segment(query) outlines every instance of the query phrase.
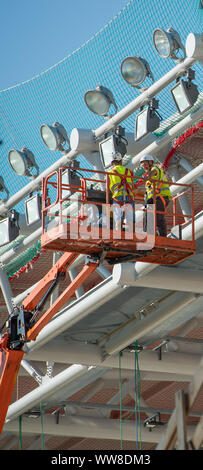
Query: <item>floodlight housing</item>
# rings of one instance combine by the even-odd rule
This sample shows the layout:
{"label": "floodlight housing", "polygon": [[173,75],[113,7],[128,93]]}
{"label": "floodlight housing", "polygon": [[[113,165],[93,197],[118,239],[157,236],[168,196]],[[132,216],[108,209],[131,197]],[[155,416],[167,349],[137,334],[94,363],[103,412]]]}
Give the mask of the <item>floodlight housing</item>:
{"label": "floodlight housing", "polygon": [[[81,187],[81,182],[80,178],[77,173],[77,168],[79,168],[79,162],[75,160],[72,164],[74,168],[68,168],[62,172],[62,199],[64,199],[68,198],[74,194],[78,189],[78,187]],[[71,186],[70,190],[67,186],[67,190],[64,185]]]}
{"label": "floodlight housing", "polygon": [[70,143],[66,130],[63,125],[59,123],[56,120],[52,126],[46,125],[48,124],[43,124],[40,129],[41,137],[44,143],[49,149],[54,151],[59,150],[64,150],[63,144],[67,142],[69,144]]}
{"label": "floodlight housing", "polygon": [[[12,168],[15,172],[17,175],[22,176],[24,175],[29,177],[32,179],[39,175],[39,168],[35,160],[35,158],[32,152],[25,147],[23,147],[20,151],[13,149],[10,150],[8,156],[9,162]],[[33,175],[31,171],[29,170],[33,169],[34,167],[36,171],[36,175]]]}
{"label": "floodlight housing", "polygon": [[95,90],[89,90],[85,93],[84,98],[86,104],[89,110],[98,115],[103,116],[107,116],[111,104],[113,105],[115,109],[115,114],[117,111],[117,106],[115,100],[111,91],[107,88],[100,85],[98,86],[97,86]]}
{"label": "floodlight housing", "polygon": [[0,176],[0,192],[4,192],[5,190],[6,194],[6,198],[4,199],[0,199],[0,201],[4,200],[4,201],[8,199],[9,195],[9,192],[5,185],[4,180],[2,176]]}
{"label": "floodlight housing", "polygon": [[[153,40],[155,48],[158,54],[163,58],[170,58],[176,61],[177,62],[182,62],[186,56],[185,51],[184,45],[182,44],[180,36],[177,31],[176,31],[171,27],[166,30],[165,32],[163,29],[157,28],[154,30],[153,35]],[[177,56],[177,54],[179,50],[183,50],[184,57],[181,58]]]}
{"label": "floodlight housing", "polygon": [[194,105],[197,100],[199,94],[197,86],[193,83],[192,84],[192,79],[196,78],[195,77],[195,73],[192,69],[188,69],[186,73],[188,78],[188,80],[181,79],[179,78],[177,79],[177,83],[172,87],[171,92],[173,98],[176,106],[180,114],[184,113]]}
{"label": "floodlight housing", "polygon": [[139,89],[141,84],[144,82],[147,77],[150,77],[154,82],[154,78],[153,76],[149,65],[147,61],[139,56],[128,56],[122,61],[121,66],[121,74],[125,81],[133,87],[135,87]]}
{"label": "floodlight housing", "polygon": [[7,217],[1,220],[0,221],[0,246],[3,246],[9,243],[14,240],[19,234],[19,227],[18,222],[19,214],[15,211],[10,212]]}
{"label": "floodlight housing", "polygon": [[126,154],[127,151],[126,144],[123,140],[123,136],[115,134],[109,136],[103,140],[99,143],[99,147],[100,157],[103,165],[105,169],[109,168],[112,164],[112,155],[116,152],[117,152],[121,153],[122,157]]}
{"label": "floodlight housing", "polygon": [[42,205],[41,196],[38,192],[36,195],[32,196],[28,199],[25,202],[25,213],[26,221],[27,225],[31,225],[35,223],[40,220],[41,220],[41,211]]}
{"label": "floodlight housing", "polygon": [[[203,34],[199,34],[189,33],[189,35],[187,37],[185,45],[186,53],[187,57],[191,57],[196,58],[203,66]],[[203,4],[202,2],[202,7],[200,8],[203,8]]]}
{"label": "floodlight housing", "polygon": [[141,112],[136,116],[135,131],[135,140],[137,141],[149,133],[152,132],[158,128],[160,123],[160,115],[157,114],[156,110],[158,107],[158,100],[152,99],[151,103],[145,108],[141,110]]}

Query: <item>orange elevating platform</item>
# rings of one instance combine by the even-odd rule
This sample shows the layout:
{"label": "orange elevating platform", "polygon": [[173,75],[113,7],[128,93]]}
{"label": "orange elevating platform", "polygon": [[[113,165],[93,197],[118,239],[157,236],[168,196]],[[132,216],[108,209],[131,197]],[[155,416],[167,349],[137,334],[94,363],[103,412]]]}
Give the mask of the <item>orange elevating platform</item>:
{"label": "orange elevating platform", "polygon": [[[156,221],[157,213],[153,205],[149,208],[145,207],[142,194],[135,193],[133,209],[131,204],[120,207],[122,214],[119,227],[114,228],[113,216],[115,207],[110,199],[109,186],[109,174],[101,171],[102,179],[98,181],[98,172],[88,170],[91,177],[83,177],[75,179],[80,184],[64,184],[64,174],[71,169],[61,168],[44,179],[43,183],[42,206],[42,230],[41,245],[44,249],[64,252],[62,256],[24,300],[20,309],[15,309],[10,316],[7,331],[0,339],[0,400],[1,404],[0,425],[0,435],[2,430],[11,398],[17,374],[24,354],[23,345],[28,341],[35,340],[39,333],[50,320],[61,308],[74,293],[77,288],[94,272],[100,262],[104,260],[111,264],[135,260],[165,265],[173,265],[191,256],[195,251],[194,222],[193,187],[184,185],[184,189],[191,193],[191,200],[192,214],[182,216],[177,204],[180,193],[171,200],[168,211],[164,213],[168,229],[168,237],[159,237],[156,232]],[[42,313],[43,306],[58,281],[75,260],[79,254],[88,254],[85,265],[72,282],[68,285],[46,312]],[[183,240],[181,234],[185,223],[190,223],[192,228],[192,240]],[[178,227],[178,236],[171,238],[170,233],[173,227]],[[148,221],[143,231],[143,220]],[[80,174],[87,171],[80,168]],[[132,219],[128,218],[131,209]]]}
{"label": "orange elevating platform", "polygon": [[[95,178],[95,171],[88,170],[91,177],[81,177],[79,186],[68,185],[63,183],[63,175],[66,168],[61,168],[44,179],[43,186],[42,232],[41,245],[46,250],[69,251],[89,255],[99,261],[104,258],[109,264],[113,264],[128,261],[141,261],[165,265],[173,265],[194,254],[195,250],[193,198],[193,186],[183,185],[184,192],[190,193],[191,198],[192,214],[183,216],[179,209],[178,200],[183,194],[179,194],[172,199],[165,213],[169,233],[174,226],[179,227],[179,233],[177,238],[161,237],[156,233],[156,223],[157,211],[150,206],[146,210],[143,196],[135,193],[134,199],[135,209],[135,223],[129,228],[123,222],[118,230],[114,230],[112,217],[113,207],[110,200],[109,187],[109,173],[100,172],[104,179],[99,180]],[[181,235],[185,222],[186,217],[188,223],[192,223],[192,240],[182,240]],[[151,234],[143,231],[143,218],[146,211],[151,225]],[[91,189],[93,185],[98,185],[98,183],[103,184],[104,190]],[[51,193],[50,188],[52,189],[52,200],[47,195]],[[132,210],[131,205],[127,205],[126,210]],[[87,170],[80,169],[80,173]],[[70,209],[75,205],[75,210]]]}

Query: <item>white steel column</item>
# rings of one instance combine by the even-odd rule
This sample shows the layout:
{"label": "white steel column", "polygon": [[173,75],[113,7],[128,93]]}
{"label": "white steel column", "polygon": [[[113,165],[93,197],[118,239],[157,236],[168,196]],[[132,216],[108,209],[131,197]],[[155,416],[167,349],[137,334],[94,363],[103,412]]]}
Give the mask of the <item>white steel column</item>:
{"label": "white steel column", "polygon": [[2,267],[1,268],[1,263],[0,265],[0,286],[9,314],[11,314],[13,310],[14,305],[13,307],[12,298],[13,296],[10,284],[6,273]]}
{"label": "white steel column", "polygon": [[[187,196],[188,195],[184,194],[178,199],[183,215],[191,215],[191,207],[187,198]],[[180,172],[178,167],[176,164],[172,164],[168,169],[168,173],[171,175],[172,179],[173,182],[175,183],[180,180]],[[185,216],[185,221],[190,220],[190,218],[186,217]]]}
{"label": "white steel column", "polygon": [[[182,156],[181,155],[179,159],[179,153],[178,156],[179,160],[178,161],[181,167],[188,173],[192,171],[194,169],[190,162],[185,158]],[[203,186],[203,176],[201,176],[196,179],[197,184],[201,187],[202,190]]]}

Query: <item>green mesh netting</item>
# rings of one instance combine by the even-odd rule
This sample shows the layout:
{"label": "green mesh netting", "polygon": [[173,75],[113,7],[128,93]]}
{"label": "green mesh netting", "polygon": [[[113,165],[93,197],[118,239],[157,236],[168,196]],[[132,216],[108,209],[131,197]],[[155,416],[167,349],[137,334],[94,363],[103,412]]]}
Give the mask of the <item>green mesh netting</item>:
{"label": "green mesh netting", "polygon": [[40,241],[36,241],[31,247],[27,248],[24,252],[20,254],[14,259],[8,263],[6,264],[5,268],[8,278],[12,280],[15,274],[19,272],[19,275],[27,269],[27,270],[31,268],[32,266],[31,261],[34,262],[35,260],[41,252],[41,243]]}
{"label": "green mesh netting", "polygon": [[[84,100],[84,95],[87,90],[101,84],[111,89],[114,95],[119,109],[121,109],[136,97],[139,93],[136,89],[129,86],[122,78],[120,71],[120,64],[127,55],[140,55],[148,61],[156,81],[175,65],[171,59],[165,60],[158,56],[153,45],[152,36],[154,30],[157,26],[166,29],[171,26],[178,31],[184,44],[189,32],[201,33],[203,24],[203,11],[198,0],[130,0],[117,16],[88,41],[71,54],[49,69],[27,81],[10,88],[0,91],[0,138],[2,142],[0,146],[0,173],[3,177],[11,196],[28,182],[27,177],[17,177],[9,165],[7,157],[8,151],[12,148],[21,149],[25,144],[34,154],[41,172],[61,156],[60,152],[50,152],[44,145],[40,137],[40,126],[44,123],[52,124],[56,120],[64,125],[69,135],[73,127],[95,129],[104,122],[102,117],[96,116],[87,109]],[[163,119],[163,123],[156,133],[163,133],[176,121],[183,118],[176,111],[170,92],[171,84],[156,97],[159,101],[159,111]],[[197,62],[193,67],[196,73],[195,81],[201,93],[203,81],[203,67]],[[30,249],[19,256],[19,265],[15,261],[9,274],[34,255]],[[125,120],[123,124],[127,132],[134,132],[135,114]],[[80,155],[81,166],[90,168],[85,158]],[[17,210],[24,212],[24,200],[16,206]],[[202,93],[199,99],[199,105],[203,100]]]}

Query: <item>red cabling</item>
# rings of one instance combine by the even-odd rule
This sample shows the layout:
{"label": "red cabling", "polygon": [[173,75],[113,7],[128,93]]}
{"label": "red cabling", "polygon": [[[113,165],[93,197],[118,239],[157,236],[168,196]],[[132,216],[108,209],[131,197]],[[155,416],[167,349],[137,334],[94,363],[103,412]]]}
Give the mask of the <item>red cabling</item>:
{"label": "red cabling", "polygon": [[187,138],[198,132],[199,129],[203,127],[203,120],[199,122],[199,123],[192,127],[188,129],[180,136],[176,139],[171,150],[170,150],[163,163],[161,167],[163,171],[166,171],[168,169],[169,163],[170,160],[176,151],[178,147],[182,145]]}
{"label": "red cabling", "polygon": [[17,277],[19,277],[19,275],[25,272],[28,272],[29,269],[33,267],[32,266],[37,260],[43,251],[44,252],[46,251],[42,249],[40,253],[36,256],[18,271],[9,278],[9,281],[15,279]]}

